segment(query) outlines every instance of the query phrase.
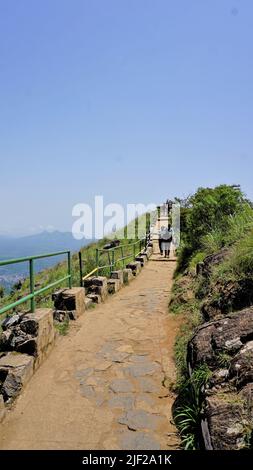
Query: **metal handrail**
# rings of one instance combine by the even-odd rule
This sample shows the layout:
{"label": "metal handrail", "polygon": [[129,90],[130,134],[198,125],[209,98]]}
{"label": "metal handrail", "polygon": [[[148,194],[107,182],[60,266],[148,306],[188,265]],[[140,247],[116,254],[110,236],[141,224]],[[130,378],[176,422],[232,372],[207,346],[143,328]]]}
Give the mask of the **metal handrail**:
{"label": "metal handrail", "polygon": [[[70,289],[72,286],[71,259],[71,253],[68,249],[67,251],[63,251],[46,254],[37,255],[28,257],[19,258],[8,260],[0,261],[0,266],[12,265],[23,262],[29,262],[29,267],[30,293],[20,299],[5,306],[0,309],[0,315],[30,300],[30,309],[33,314],[35,310],[35,298],[39,295],[52,288],[64,281],[68,280],[68,285]],[[55,256],[63,255],[67,253],[67,275],[60,279],[40,289],[36,290],[35,289],[34,261],[40,259],[47,258]]]}
{"label": "metal handrail", "polygon": [[[82,253],[83,252],[79,251],[79,258],[80,280],[80,285],[83,286],[83,281],[87,279],[94,274],[106,268],[109,268],[111,273],[115,267],[118,263],[122,262],[122,268],[124,265],[124,260],[133,258],[134,259],[141,254],[142,250],[142,245],[145,240],[144,246],[146,246],[149,239],[149,233],[147,233],[146,236],[140,239],[135,242],[124,245],[123,244],[118,246],[107,249],[102,248],[96,248],[96,267],[88,273],[83,276],[83,266]],[[99,264],[99,257],[102,252],[108,254],[109,264],[101,266]],[[126,256],[124,256],[124,249],[129,247],[133,247],[133,253]],[[115,250],[121,250],[122,255],[119,259],[115,259]],[[135,247],[139,244],[141,250],[136,253]],[[112,261],[110,258],[110,254],[112,254]]]}

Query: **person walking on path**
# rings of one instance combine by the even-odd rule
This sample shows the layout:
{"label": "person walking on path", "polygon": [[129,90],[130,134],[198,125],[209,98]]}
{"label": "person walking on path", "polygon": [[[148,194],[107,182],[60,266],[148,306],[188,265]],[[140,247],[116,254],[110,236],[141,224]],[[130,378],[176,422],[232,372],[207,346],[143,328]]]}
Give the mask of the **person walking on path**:
{"label": "person walking on path", "polygon": [[170,252],[172,240],[172,232],[171,227],[169,224],[167,229],[166,227],[161,234],[161,252],[162,256],[164,252],[165,255],[165,258],[170,256]]}
{"label": "person walking on path", "polygon": [[167,227],[163,226],[159,229],[158,234],[158,238],[159,236],[158,242],[159,240],[159,246],[160,254],[162,257],[163,253],[162,246],[163,238],[163,234],[166,230],[166,228]]}

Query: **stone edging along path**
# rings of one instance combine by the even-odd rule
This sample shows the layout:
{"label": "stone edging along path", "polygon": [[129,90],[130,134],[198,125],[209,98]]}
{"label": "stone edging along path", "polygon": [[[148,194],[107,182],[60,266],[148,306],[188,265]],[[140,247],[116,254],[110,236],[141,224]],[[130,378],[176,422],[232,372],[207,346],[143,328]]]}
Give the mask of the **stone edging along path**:
{"label": "stone edging along path", "polygon": [[75,320],[89,308],[106,300],[108,295],[115,294],[125,285],[137,276],[154,251],[150,242],[147,247],[131,262],[123,270],[113,271],[110,278],[99,276],[91,276],[84,281],[84,287],[63,288],[53,293],[52,298],[54,305],[54,309],[46,308],[39,308],[33,313],[16,313],[10,317],[6,317],[2,324],[3,332],[0,337],[0,423],[4,419],[6,410],[5,406],[11,405],[29,381],[33,374],[52,350],[57,336],[53,323],[60,324],[67,320]]}
{"label": "stone edging along path", "polygon": [[1,425],[0,440],[0,449],[165,449],[178,448],[178,439],[175,427],[171,422],[171,408],[175,397],[163,385],[165,379],[174,380],[175,370],[173,359],[173,348],[176,335],[179,327],[177,318],[168,315],[168,304],[175,261],[152,263],[160,258],[154,254],[134,282],[126,286],[104,303],[98,304],[95,310],[89,309],[72,324],[68,336],[59,338],[50,354],[31,378],[29,384],[23,391]]}

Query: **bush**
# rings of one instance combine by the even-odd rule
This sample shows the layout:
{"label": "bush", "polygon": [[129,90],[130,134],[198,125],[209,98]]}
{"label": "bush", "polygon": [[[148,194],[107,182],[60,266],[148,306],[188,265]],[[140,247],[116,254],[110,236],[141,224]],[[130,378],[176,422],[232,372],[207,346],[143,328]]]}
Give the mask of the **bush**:
{"label": "bush", "polygon": [[253,273],[253,229],[252,231],[234,245],[233,251],[231,257],[229,261],[229,265],[231,269],[237,276],[242,277],[252,277]]}
{"label": "bush", "polygon": [[222,185],[215,188],[200,188],[195,195],[190,198],[191,210],[187,218],[187,239],[193,251],[200,248],[201,239],[213,230],[220,230],[224,232],[228,228],[229,222],[229,218],[241,211],[244,200],[241,190],[232,186]]}
{"label": "bush", "polygon": [[178,261],[176,274],[182,272],[188,268],[190,261],[198,251],[202,251],[207,255],[218,251],[225,245],[233,242],[238,239],[239,234],[242,234],[246,226],[253,226],[253,211],[249,204],[244,197],[239,187],[224,185],[213,188],[201,188],[192,196],[185,201],[181,210],[181,246],[178,252]]}

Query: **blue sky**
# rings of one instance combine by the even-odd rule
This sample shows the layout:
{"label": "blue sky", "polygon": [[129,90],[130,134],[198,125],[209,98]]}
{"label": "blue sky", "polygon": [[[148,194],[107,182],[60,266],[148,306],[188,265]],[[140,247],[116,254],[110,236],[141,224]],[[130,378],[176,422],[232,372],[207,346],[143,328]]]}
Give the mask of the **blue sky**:
{"label": "blue sky", "polygon": [[240,183],[248,196],[252,198],[253,148],[253,0],[42,0],[0,0],[0,201],[0,232],[30,233],[51,226],[61,230],[70,230],[73,221],[71,216],[72,206],[79,202],[92,203],[95,195],[103,195],[106,202],[130,203],[139,202],[159,202],[168,197],[187,195],[198,187],[223,183]]}

